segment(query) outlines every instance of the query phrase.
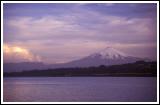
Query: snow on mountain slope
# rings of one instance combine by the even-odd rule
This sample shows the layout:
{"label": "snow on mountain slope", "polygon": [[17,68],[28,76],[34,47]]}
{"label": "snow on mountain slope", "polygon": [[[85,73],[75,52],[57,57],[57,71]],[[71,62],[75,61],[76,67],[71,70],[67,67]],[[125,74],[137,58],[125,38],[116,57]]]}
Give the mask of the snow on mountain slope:
{"label": "snow on mountain slope", "polygon": [[92,54],[91,57],[94,57],[99,55],[102,59],[125,59],[123,58],[128,57],[128,55],[111,47],[108,47],[103,50],[99,52]]}
{"label": "snow on mountain slope", "polygon": [[135,62],[139,60],[144,60],[141,58],[130,56],[129,55],[115,49],[111,47],[108,47],[103,50],[99,52],[97,52],[85,57],[78,60],[76,60],[66,63],[65,66],[67,63],[67,68],[68,66],[81,67],[97,66],[102,65],[115,65],[120,64],[131,63]]}
{"label": "snow on mountain slope", "polygon": [[114,59],[117,58],[115,59],[122,57],[126,57],[127,55],[126,54],[115,49],[110,47],[107,47],[105,50],[100,52],[100,54],[101,54],[103,58],[109,58]]}

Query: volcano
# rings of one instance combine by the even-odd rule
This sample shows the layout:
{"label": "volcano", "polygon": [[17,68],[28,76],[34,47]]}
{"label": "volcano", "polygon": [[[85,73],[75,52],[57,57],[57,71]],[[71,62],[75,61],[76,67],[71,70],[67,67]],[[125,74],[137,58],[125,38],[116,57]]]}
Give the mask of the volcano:
{"label": "volcano", "polygon": [[32,62],[28,62],[12,63],[4,63],[4,71],[9,72],[20,71],[27,70],[31,70],[36,69],[40,70],[52,68],[62,68],[79,67],[94,67],[102,65],[107,65],[105,66],[113,65],[117,65],[121,64],[132,63],[141,60],[145,60],[145,59],[132,56],[131,56],[111,47],[107,47],[101,51],[97,52],[94,53],[77,60],[74,60],[66,63],[52,64],[45,64],[41,62],[41,63]]}

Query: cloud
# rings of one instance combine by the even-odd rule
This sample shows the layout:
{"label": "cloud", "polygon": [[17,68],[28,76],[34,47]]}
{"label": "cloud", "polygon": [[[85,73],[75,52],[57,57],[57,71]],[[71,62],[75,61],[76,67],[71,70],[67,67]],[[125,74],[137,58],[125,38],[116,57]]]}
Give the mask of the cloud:
{"label": "cloud", "polygon": [[5,61],[10,62],[28,62],[26,61],[34,62],[32,61],[40,62],[41,61],[41,57],[37,55],[32,54],[30,51],[24,48],[17,46],[10,45],[6,44],[5,43],[3,47],[4,59],[4,63]]}
{"label": "cloud", "polygon": [[[110,41],[102,41],[84,40],[70,40],[69,42],[64,39],[62,40],[57,41],[47,40],[43,41],[35,40],[31,40],[25,43],[19,42],[14,42],[10,43],[11,45],[18,46],[22,46],[27,49],[30,49],[30,51],[36,54],[41,55],[42,58],[43,56],[43,62],[48,63],[61,63],[68,62],[74,60],[76,60],[82,58],[91,54],[102,50],[108,46],[111,47],[115,48],[123,52],[128,54],[128,55],[140,57],[147,57],[156,59],[156,43],[118,43]],[[152,53],[153,52],[155,53]]]}
{"label": "cloud", "polygon": [[[55,14],[51,14],[38,17],[32,16],[12,16],[12,18],[4,18],[4,42],[10,46],[10,50],[14,46],[21,47],[19,48],[26,49],[22,52],[29,52],[26,55],[30,56],[31,60],[36,61],[35,53],[45,58],[44,62],[54,63],[55,62],[65,62],[73,60],[78,59],[92,53],[102,49],[108,46],[116,47],[117,49],[121,49],[132,54],[136,56],[147,56],[153,54],[149,53],[145,55],[145,51],[149,51],[149,49],[155,50],[156,44],[156,25],[154,21],[151,17],[145,17],[141,18],[135,17],[129,18],[126,16],[120,16],[108,14],[106,13],[104,14],[100,12],[85,8],[80,8],[83,6],[88,4],[79,4],[74,9],[70,9],[67,13],[57,15]],[[17,56],[13,59],[21,59],[29,61],[29,58],[23,56],[19,53],[20,58]],[[137,53],[132,50],[134,49],[140,49],[138,50],[134,50],[138,52]],[[111,6],[114,4],[105,4]],[[11,58],[9,55],[7,59]],[[56,10],[53,5],[54,11]],[[12,53],[16,53],[13,50]],[[60,13],[62,13],[63,9],[62,10]]]}
{"label": "cloud", "polygon": [[156,29],[156,25],[153,24],[153,20],[150,18],[131,18],[129,19],[125,17],[115,16],[100,14],[94,11],[89,11],[79,10],[78,12],[74,12],[69,15],[60,17],[52,16],[45,16],[40,18],[30,17],[16,17],[8,20],[5,24],[5,26],[9,28],[11,30],[4,30],[4,37],[8,42],[10,37],[12,37],[12,41],[17,40],[28,40],[37,39],[35,40],[41,39],[39,40],[45,39],[43,40],[50,38],[54,40],[59,39],[70,39],[68,40],[75,39],[73,40],[80,39],[100,40],[104,41],[108,40],[126,42],[124,41],[129,41],[136,42],[137,37],[139,37],[139,41],[147,41],[156,34],[155,27]]}
{"label": "cloud", "polygon": [[98,3],[99,6],[108,6],[106,7],[114,6],[116,4],[114,3]]}

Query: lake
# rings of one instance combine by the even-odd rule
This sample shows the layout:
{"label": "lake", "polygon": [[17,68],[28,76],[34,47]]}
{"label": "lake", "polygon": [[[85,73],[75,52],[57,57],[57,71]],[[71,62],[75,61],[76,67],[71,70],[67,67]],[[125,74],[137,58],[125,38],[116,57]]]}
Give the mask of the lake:
{"label": "lake", "polygon": [[3,89],[3,97],[4,97],[3,101],[6,102],[155,102],[157,98],[157,78],[155,77],[12,77],[14,78],[9,77],[5,77],[4,80]]}

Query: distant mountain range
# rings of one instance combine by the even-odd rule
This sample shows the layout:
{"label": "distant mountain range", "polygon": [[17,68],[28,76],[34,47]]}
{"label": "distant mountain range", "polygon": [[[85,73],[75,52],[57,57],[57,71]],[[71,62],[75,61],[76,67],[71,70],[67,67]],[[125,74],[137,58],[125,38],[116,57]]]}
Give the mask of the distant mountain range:
{"label": "distant mountain range", "polygon": [[97,52],[85,57],[78,60],[71,61],[71,62],[55,64],[45,64],[41,62],[29,62],[13,63],[4,63],[3,67],[5,72],[12,72],[16,71],[31,70],[37,69],[41,70],[44,69],[57,68],[61,68],[78,67],[91,67],[103,65],[109,66],[107,65],[115,65],[119,64],[132,63],[141,60],[146,60],[146,59],[130,56],[111,47],[107,47],[107,48],[99,52]]}

